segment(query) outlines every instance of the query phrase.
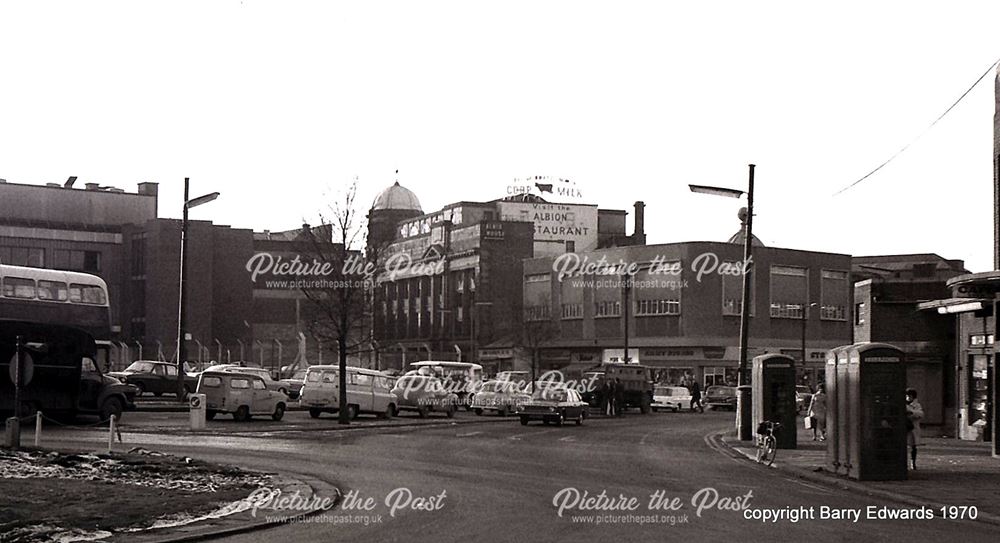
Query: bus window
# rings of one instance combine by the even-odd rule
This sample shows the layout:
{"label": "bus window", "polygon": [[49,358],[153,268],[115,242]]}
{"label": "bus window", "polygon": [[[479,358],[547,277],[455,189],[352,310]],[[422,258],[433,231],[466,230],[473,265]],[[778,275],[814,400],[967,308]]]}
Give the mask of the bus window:
{"label": "bus window", "polygon": [[33,299],[36,297],[35,280],[8,276],[3,279],[3,296],[14,298]]}
{"label": "bus window", "polygon": [[56,281],[40,280],[38,282],[38,297],[40,300],[61,301],[66,301],[68,298],[68,292],[66,283]]}
{"label": "bus window", "polygon": [[103,305],[107,303],[107,299],[105,295],[104,291],[101,287],[93,285],[71,284],[69,291],[70,302],[99,305]]}

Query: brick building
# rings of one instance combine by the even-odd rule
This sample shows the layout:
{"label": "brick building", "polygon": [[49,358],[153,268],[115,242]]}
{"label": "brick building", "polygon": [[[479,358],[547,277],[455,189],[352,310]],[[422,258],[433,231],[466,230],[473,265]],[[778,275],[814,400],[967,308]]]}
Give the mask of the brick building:
{"label": "brick building", "polygon": [[[75,189],[73,177],[68,183],[42,186],[0,182],[0,259],[2,263],[78,271],[99,275],[108,284],[115,346],[114,360],[118,365],[139,358],[172,360],[176,350],[179,282],[180,220],[158,218],[158,184],[140,182],[137,194],[93,183]],[[292,362],[298,353],[302,296],[299,290],[268,286],[264,276],[254,283],[246,267],[254,255],[263,252],[288,255],[302,253],[301,229],[273,234],[213,224],[207,221],[189,221],[188,331],[193,336],[188,348],[191,360],[247,360],[273,368]],[[320,357],[315,341],[306,343],[311,361]],[[320,232],[329,237],[328,229]]]}
{"label": "brick building", "polygon": [[522,314],[522,260],[535,256],[560,254],[612,245],[622,245],[644,240],[641,202],[637,202],[634,234],[626,235],[626,211],[599,209],[595,204],[553,203],[527,193],[488,202],[456,202],[431,213],[422,213],[417,196],[397,183],[377,196],[369,213],[369,253],[378,252],[377,259],[383,264],[376,288],[373,329],[381,367],[403,368],[407,362],[426,359],[475,361],[483,363],[490,372],[499,368],[512,352],[504,344],[516,330]]}
{"label": "brick building", "polygon": [[961,260],[947,260],[935,254],[913,254],[853,257],[852,262],[852,278],[854,282],[854,342],[883,342],[895,345],[906,353],[907,386],[916,389],[925,412],[924,424],[941,425],[944,433],[955,433],[956,399],[956,322],[953,315],[920,309],[927,302],[948,297],[947,280],[968,273]]}
{"label": "brick building", "polygon": [[[602,362],[623,361],[627,336],[628,360],[657,368],[660,381],[675,383],[690,375],[706,385],[736,383],[739,354],[739,333],[742,302],[742,244],[738,236],[731,242],[694,242],[609,248],[573,256],[533,258],[524,263],[524,296],[525,326],[541,322],[552,332],[538,347],[541,370],[557,369],[576,375]],[[750,356],[771,352],[786,354],[799,360],[800,379],[814,384],[824,370],[826,350],[850,342],[850,257],[846,255],[765,247],[756,242],[753,256],[749,350]],[[631,283],[621,281],[613,268],[603,276],[600,263],[635,267]],[[530,359],[522,349],[515,365],[520,369],[529,369]]]}

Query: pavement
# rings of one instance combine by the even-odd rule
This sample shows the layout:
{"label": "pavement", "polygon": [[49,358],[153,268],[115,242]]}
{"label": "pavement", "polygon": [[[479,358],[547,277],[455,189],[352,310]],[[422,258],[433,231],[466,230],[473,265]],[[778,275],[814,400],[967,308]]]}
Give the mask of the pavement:
{"label": "pavement", "polygon": [[[890,499],[913,506],[927,506],[939,511],[941,507],[974,506],[978,509],[978,521],[1000,526],[1000,458],[992,457],[991,444],[939,437],[922,438],[922,444],[918,449],[917,470],[910,470],[906,481],[856,481],[829,471],[826,465],[826,442],[812,441],[812,431],[803,429],[801,419],[797,425],[797,449],[778,449],[773,467],[806,480],[832,486],[862,495]],[[718,435],[724,445],[753,461],[756,452],[751,441],[745,442],[737,439],[734,431]]]}

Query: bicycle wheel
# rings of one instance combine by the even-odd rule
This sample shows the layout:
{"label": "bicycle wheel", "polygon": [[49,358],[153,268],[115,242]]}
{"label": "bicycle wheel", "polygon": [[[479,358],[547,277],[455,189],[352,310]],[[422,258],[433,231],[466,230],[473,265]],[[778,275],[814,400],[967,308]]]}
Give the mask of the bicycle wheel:
{"label": "bicycle wheel", "polygon": [[756,442],[756,462],[760,463],[763,461],[765,448],[765,440],[758,435]]}
{"label": "bicycle wheel", "polygon": [[777,447],[775,438],[772,436],[767,436],[765,440],[764,445],[761,449],[759,454],[761,455],[760,462],[767,466],[771,466],[776,456]]}

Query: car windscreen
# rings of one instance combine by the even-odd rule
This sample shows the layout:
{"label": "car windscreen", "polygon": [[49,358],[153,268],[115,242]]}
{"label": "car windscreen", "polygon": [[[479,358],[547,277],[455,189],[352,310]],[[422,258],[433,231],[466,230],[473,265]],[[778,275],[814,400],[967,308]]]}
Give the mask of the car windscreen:
{"label": "car windscreen", "polygon": [[734,388],[730,387],[716,386],[712,386],[707,390],[707,394],[715,395],[720,396],[735,396],[736,392]]}
{"label": "car windscreen", "polygon": [[153,364],[147,362],[143,362],[137,361],[128,366],[125,371],[140,373],[149,373],[153,371]]}
{"label": "car windscreen", "polygon": [[567,401],[567,394],[565,390],[555,390],[551,388],[538,388],[532,395],[532,400],[543,400],[559,402]]}

